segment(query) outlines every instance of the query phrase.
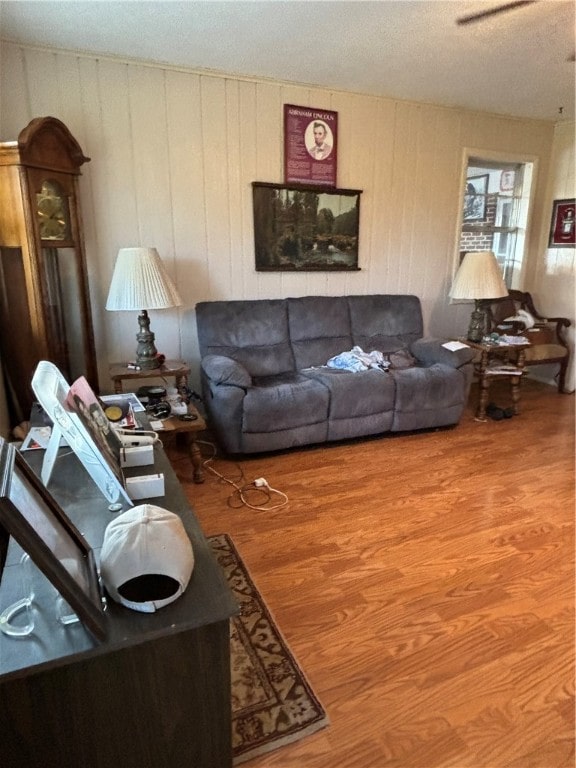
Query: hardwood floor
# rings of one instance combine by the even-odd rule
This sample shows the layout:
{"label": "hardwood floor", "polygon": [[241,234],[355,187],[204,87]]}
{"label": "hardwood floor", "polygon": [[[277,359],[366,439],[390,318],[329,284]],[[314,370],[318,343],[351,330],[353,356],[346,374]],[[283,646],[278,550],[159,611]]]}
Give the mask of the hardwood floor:
{"label": "hardwood floor", "polygon": [[[526,379],[522,384],[521,415],[502,421],[474,422],[472,406],[455,429],[382,438],[235,461],[215,460],[219,473],[240,483],[262,476],[290,497],[287,507],[266,513],[229,505],[231,487],[209,473],[203,486],[192,484],[190,464],[181,446],[170,450],[171,458],[206,534],[229,532],[295,655],[329,714],[331,725],[319,733],[249,763],[252,768],[565,768],[574,765],[574,396],[556,394],[553,388]],[[507,406],[506,395],[494,390],[490,398]]]}

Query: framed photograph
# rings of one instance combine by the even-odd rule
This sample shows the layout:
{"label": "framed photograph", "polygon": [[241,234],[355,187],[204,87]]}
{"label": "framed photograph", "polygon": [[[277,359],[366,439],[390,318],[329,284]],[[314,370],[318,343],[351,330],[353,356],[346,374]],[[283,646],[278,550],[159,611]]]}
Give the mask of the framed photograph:
{"label": "framed photograph", "polygon": [[511,169],[501,170],[500,183],[500,192],[511,192],[514,190],[515,182],[515,171]]}
{"label": "framed photograph", "polygon": [[92,549],[33,471],[13,445],[0,438],[0,528],[8,532],[28,554],[32,560],[71,607],[77,616],[96,639],[101,640],[105,638],[105,627],[102,598],[95,560]]}
{"label": "framed photograph", "polygon": [[337,169],[337,137],[338,112],[310,107],[284,104],[284,160],[286,184],[309,184],[336,187]]}
{"label": "framed photograph", "polygon": [[553,206],[549,242],[548,248],[568,248],[575,247],[576,243],[575,234],[575,223],[576,199],[568,199],[554,200]]}
{"label": "framed photograph", "polygon": [[330,190],[313,186],[298,185],[290,186],[253,182],[253,203],[255,246],[255,262],[257,271],[358,271],[360,200],[361,190],[336,189]]}
{"label": "framed photograph", "polygon": [[463,216],[463,221],[477,221],[479,222],[486,221],[486,204],[488,189],[489,174],[467,178],[464,197]]}
{"label": "framed photograph", "polygon": [[85,377],[81,376],[72,383],[66,396],[65,405],[68,410],[78,416],[87,432],[110,468],[116,475],[120,483],[124,482],[120,467],[120,455],[122,444],[117,434],[94,392]]}

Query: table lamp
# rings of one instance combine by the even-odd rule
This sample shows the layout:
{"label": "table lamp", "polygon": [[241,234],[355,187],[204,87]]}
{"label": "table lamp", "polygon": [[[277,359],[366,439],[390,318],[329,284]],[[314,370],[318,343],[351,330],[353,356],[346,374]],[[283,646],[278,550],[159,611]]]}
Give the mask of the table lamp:
{"label": "table lamp", "polygon": [[155,335],[150,330],[150,322],[147,309],[164,309],[182,305],[182,301],[174,284],[164,267],[156,248],[138,247],[120,248],[117,258],[106,304],[106,310],[139,310],[138,321],[140,329],[136,336],[138,342],[135,363],[142,369],[154,369],[160,367],[161,363],[154,343]]}
{"label": "table lamp", "polygon": [[480,342],[486,331],[486,313],[481,305],[482,301],[504,297],[508,295],[508,290],[504,282],[501,271],[493,252],[487,251],[466,253],[456,274],[450,293],[451,299],[475,299],[475,308],[472,313],[467,335],[469,341]]}

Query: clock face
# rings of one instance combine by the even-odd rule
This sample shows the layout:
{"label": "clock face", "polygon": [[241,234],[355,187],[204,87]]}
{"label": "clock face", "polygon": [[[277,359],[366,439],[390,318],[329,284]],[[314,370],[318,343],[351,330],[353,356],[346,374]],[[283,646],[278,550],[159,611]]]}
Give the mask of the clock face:
{"label": "clock face", "polygon": [[41,240],[63,241],[70,239],[69,217],[67,200],[56,182],[44,181],[42,185],[41,192],[36,195],[37,201],[37,214]]}

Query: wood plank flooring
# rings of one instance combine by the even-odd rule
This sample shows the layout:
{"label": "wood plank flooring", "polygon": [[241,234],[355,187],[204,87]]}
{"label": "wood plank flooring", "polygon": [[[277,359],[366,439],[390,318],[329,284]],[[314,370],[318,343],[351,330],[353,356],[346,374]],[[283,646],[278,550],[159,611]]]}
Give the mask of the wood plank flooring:
{"label": "wood plank flooring", "polygon": [[[331,724],[326,730],[249,763],[251,768],[566,768],[574,765],[574,396],[556,394],[555,389],[526,379],[522,384],[521,416],[478,424],[473,419],[474,388],[469,408],[458,427],[448,430],[381,438],[234,461],[218,459],[212,465],[226,477],[240,484],[262,477],[289,496],[289,505],[273,512],[254,511],[230,502],[231,487],[208,472],[204,486],[192,484],[190,463],[181,445],[168,452],[206,534],[229,532],[294,653],[330,716]],[[494,388],[490,398],[507,406],[507,393]]]}

